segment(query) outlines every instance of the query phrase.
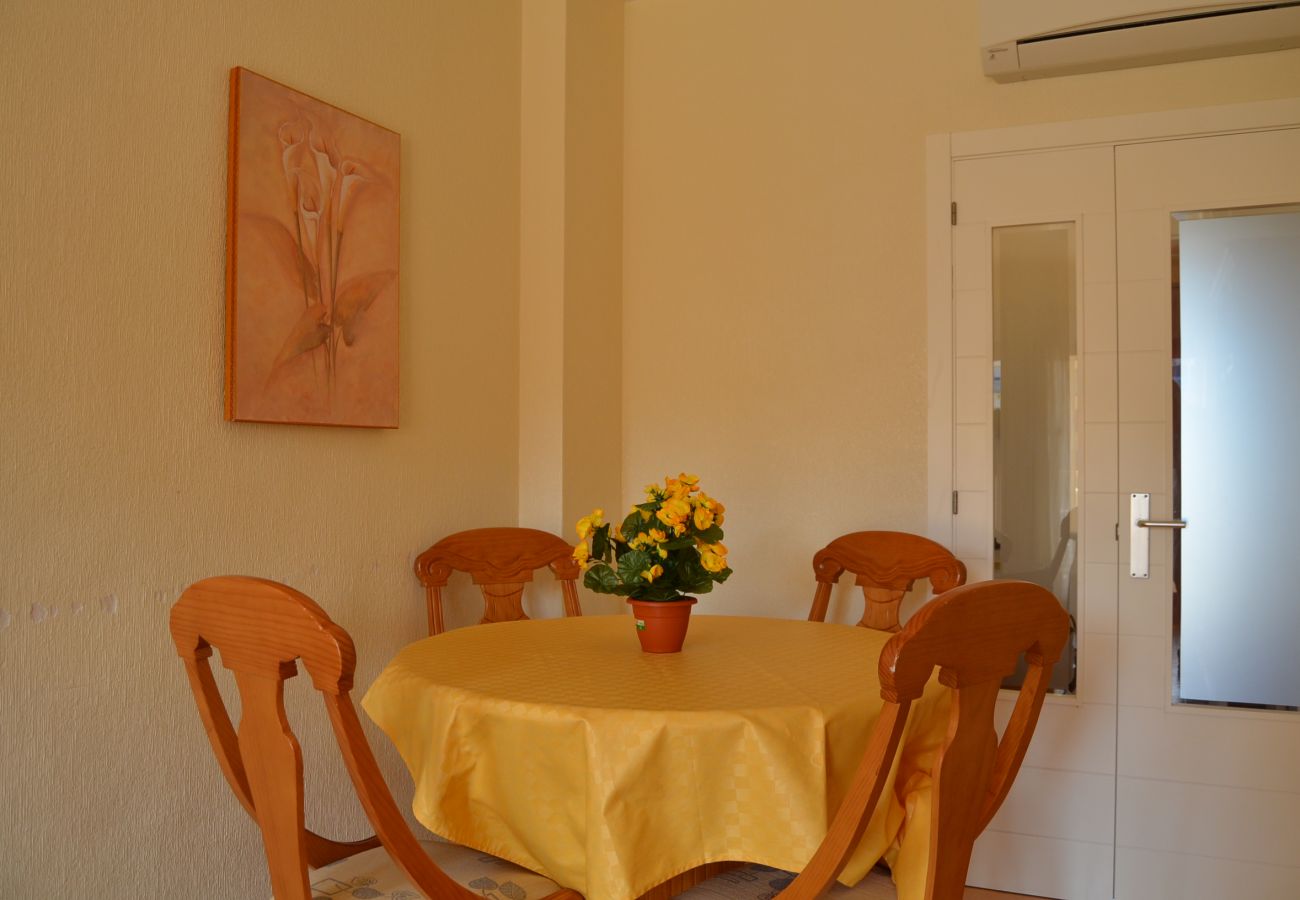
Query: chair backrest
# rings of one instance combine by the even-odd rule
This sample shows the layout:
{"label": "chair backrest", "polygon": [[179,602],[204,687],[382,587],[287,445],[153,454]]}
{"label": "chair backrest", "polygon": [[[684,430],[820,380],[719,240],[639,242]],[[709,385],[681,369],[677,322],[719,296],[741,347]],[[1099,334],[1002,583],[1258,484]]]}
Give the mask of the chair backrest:
{"label": "chair backrest", "polygon": [[581,568],[572,555],[575,548],[554,534],[530,528],[498,527],[462,531],[443,538],[420,554],[415,561],[415,573],[426,589],[429,635],[444,632],[442,593],[453,571],[468,572],[483,594],[486,609],[479,624],[526,619],[522,604],[522,596],[526,583],[532,581],[535,570],[549,567],[561,585],[566,616],[581,616],[576,583]]}
{"label": "chair backrest", "polygon": [[[953,690],[949,726],[934,767],[928,872],[924,900],[961,900],[973,843],[1002,804],[1018,771],[1035,728],[1051,674],[1069,635],[1069,616],[1049,591],[1024,581],[992,581],[956,588],[926,604],[883,648],[879,664],[881,691],[885,704],[853,782],[824,839],[808,865],[780,896],[781,900],[811,900],[827,890],[857,846],[877,804],[901,738],[910,706],[922,693],[936,666],[940,682]],[[1024,656],[1029,667],[1010,720],[999,741],[995,728],[994,712],[1000,684]]]}
{"label": "chair backrest", "polygon": [[[318,867],[382,844],[411,881],[428,898],[464,900],[480,896],[456,884],[423,851],[396,806],[366,740],[350,698],[356,656],[350,636],[308,597],[280,583],[254,578],[227,576],[205,579],[189,587],[171,609],[170,628],[179,655],[183,659],[205,729],[224,774],[242,805],[260,826],[275,900],[311,900],[307,867]],[[288,723],[283,702],[284,680],[295,675],[299,658],[323,698],[357,795],[378,836],[355,843],[334,842],[305,829],[302,750]],[[222,664],[233,673],[240,700],[241,719],[236,733],[208,663],[214,647],[220,652]]]}
{"label": "chair backrest", "polygon": [[929,578],[933,594],[937,595],[965,583],[967,568],[942,545],[916,534],[888,531],[862,531],[841,535],[814,555],[813,564],[817,586],[809,617],[810,621],[825,621],[831,589],[846,569],[854,574],[866,600],[866,607],[859,625],[883,631],[896,632],[900,630],[900,607],[903,598],[918,578]]}

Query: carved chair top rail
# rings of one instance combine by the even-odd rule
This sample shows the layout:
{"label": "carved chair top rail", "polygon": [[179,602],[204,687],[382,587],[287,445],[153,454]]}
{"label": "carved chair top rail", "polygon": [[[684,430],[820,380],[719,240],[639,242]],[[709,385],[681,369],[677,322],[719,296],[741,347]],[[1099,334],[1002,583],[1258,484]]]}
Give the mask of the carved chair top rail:
{"label": "carved chair top rail", "polygon": [[480,585],[524,583],[533,580],[533,572],[548,566],[559,580],[574,581],[579,573],[579,566],[572,556],[573,546],[554,534],[536,529],[509,527],[493,527],[461,531],[442,538],[419,555],[414,566],[417,577],[426,587],[445,587],[452,571],[469,572],[474,583]]}
{"label": "carved chair top rail", "polygon": [[842,535],[814,554],[813,565],[816,581],[833,585],[846,570],[856,575],[858,585],[905,590],[918,578],[929,578],[936,594],[960,585],[965,581],[965,566],[946,548],[933,540],[914,534],[891,531],[861,531]]}

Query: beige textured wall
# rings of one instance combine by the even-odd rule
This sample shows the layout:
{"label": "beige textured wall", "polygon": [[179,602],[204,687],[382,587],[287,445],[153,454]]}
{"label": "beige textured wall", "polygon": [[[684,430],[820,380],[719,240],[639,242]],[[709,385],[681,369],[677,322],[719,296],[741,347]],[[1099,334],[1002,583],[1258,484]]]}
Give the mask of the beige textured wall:
{"label": "beige textured wall", "polygon": [[[412,553],[451,529],[514,521],[517,505],[517,364],[520,74],[519,0],[350,2],[49,2],[0,4],[0,572],[0,897],[268,897],[258,834],[220,779],[166,632],[168,606],[183,585],[201,576],[234,571],[282,578],[313,595],[355,637],[361,658],[357,684],[369,684],[383,661],[423,630],[422,598],[409,568]],[[221,421],[227,69],[238,63],[391,127],[402,134],[402,405],[398,431],[228,424]],[[347,788],[317,702],[295,704],[317,802]],[[360,836],[363,820],[354,806],[322,812],[318,802],[308,821],[339,836]],[[407,776],[381,736],[374,736],[401,801]]]}
{"label": "beige textured wall", "polygon": [[[803,616],[812,597],[811,554],[833,536],[865,527],[925,531],[926,445],[924,139],[927,134],[1270,98],[1300,94],[1300,51],[1001,85],[986,80],[979,70],[977,3],[965,0],[924,3],[866,3],[855,0],[639,0],[627,6],[625,119],[624,484],[630,488],[682,468],[700,473],[707,489],[728,504],[727,540],[736,574],[701,606],[701,611]],[[851,612],[845,587],[832,603],[832,617],[846,622]]]}

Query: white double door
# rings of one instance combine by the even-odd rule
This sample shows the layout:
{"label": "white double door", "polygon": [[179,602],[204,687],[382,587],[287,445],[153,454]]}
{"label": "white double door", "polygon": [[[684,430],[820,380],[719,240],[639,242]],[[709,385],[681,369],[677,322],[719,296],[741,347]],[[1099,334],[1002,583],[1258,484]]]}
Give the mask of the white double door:
{"label": "white double door", "polygon": [[[993,258],[997,229],[1036,224],[1065,226],[1073,243],[1075,318],[1072,490],[1075,494],[1078,668],[1074,695],[1049,697],[1022,773],[1004,808],[977,845],[970,883],[1003,890],[1079,900],[1295,900],[1300,897],[1300,712],[1259,706],[1300,706],[1300,588],[1291,572],[1300,553],[1300,453],[1300,364],[1291,372],[1286,358],[1300,351],[1300,127],[960,159],[952,164],[952,193],[959,215],[953,229],[953,483],[960,504],[953,520],[953,544],[976,580],[1006,573],[994,571]],[[1218,228],[1256,228],[1273,212],[1284,233],[1262,241],[1267,258]],[[1264,265],[1281,265],[1280,275],[1261,278],[1274,295],[1250,308],[1226,287],[1235,277],[1254,291]],[[1148,499],[1148,520],[1188,522],[1186,529],[1132,526],[1134,496]],[[1210,280],[1195,300],[1179,275]],[[1191,250],[1208,255],[1193,272],[1186,257]],[[1220,645],[1222,659],[1203,658]]]}

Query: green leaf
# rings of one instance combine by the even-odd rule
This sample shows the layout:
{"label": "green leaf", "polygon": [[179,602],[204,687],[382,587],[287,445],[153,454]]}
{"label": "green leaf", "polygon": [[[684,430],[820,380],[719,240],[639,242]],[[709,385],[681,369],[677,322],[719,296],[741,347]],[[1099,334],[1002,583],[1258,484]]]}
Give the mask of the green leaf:
{"label": "green leaf", "polygon": [[629,541],[635,538],[638,533],[644,531],[647,525],[642,519],[639,512],[633,512],[628,515],[623,522],[621,527],[621,531],[625,539]]}
{"label": "green leaf", "polygon": [[713,524],[708,528],[697,533],[697,539],[705,543],[716,543],[722,540],[723,536],[723,531],[720,526]]}
{"label": "green leaf", "polygon": [[617,593],[620,586],[619,578],[617,572],[607,564],[596,564],[587,570],[583,580],[584,586],[597,593]]}
{"label": "green leaf", "polygon": [[709,579],[709,574],[699,561],[698,553],[692,553],[691,555],[683,559],[679,565],[678,570],[679,577],[684,581],[693,585]]}
{"label": "green leaf", "polygon": [[642,572],[648,570],[651,564],[649,554],[643,550],[629,550],[618,560],[618,578],[623,584],[635,586],[639,583],[644,583],[640,576]]}
{"label": "green leaf", "polygon": [[686,535],[670,540],[662,545],[665,550],[672,551],[681,549],[693,546],[695,541],[694,537],[690,535]]}
{"label": "green leaf", "polygon": [[635,505],[637,509],[646,511],[653,514],[660,506],[660,501],[652,501]]}
{"label": "green leaf", "polygon": [[714,574],[712,579],[718,583],[724,583],[733,571],[729,566]]}
{"label": "green leaf", "polygon": [[592,539],[592,546],[591,553],[594,558],[603,560],[607,559],[610,544],[609,535],[610,525],[607,523],[594,529]]}

